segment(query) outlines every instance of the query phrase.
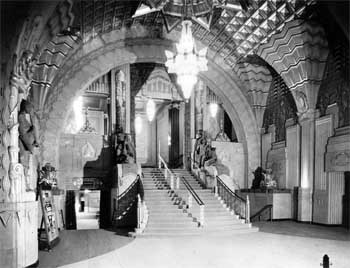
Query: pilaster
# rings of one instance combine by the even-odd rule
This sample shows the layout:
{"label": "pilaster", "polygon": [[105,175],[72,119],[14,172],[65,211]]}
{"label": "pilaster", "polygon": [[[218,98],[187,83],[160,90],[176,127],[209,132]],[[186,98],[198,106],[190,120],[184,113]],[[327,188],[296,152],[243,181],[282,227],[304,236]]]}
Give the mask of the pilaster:
{"label": "pilaster", "polygon": [[314,174],[315,152],[315,120],[318,116],[318,112],[312,111],[308,111],[308,117],[303,116],[299,121],[301,128],[301,167],[300,182],[298,198],[298,220],[312,222],[312,196],[314,188]]}

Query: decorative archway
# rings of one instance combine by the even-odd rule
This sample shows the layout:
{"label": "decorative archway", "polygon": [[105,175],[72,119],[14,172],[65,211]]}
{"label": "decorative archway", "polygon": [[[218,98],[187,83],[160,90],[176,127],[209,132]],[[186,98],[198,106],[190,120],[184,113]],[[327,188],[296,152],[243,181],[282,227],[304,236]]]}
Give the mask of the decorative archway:
{"label": "decorative archway", "polygon": [[[69,59],[58,75],[53,88],[56,94],[51,94],[51,99],[48,100],[48,104],[53,103],[47,120],[44,126],[43,141],[43,159],[58,166],[58,142],[68,113],[67,113],[74,97],[80,95],[86,86],[97,78],[111,69],[124,64],[129,64],[139,62],[148,62],[165,63],[165,57],[164,50],[169,48],[171,43],[169,40],[145,39],[141,40],[137,39],[133,40],[119,40],[105,44],[99,39],[94,39],[90,43],[83,46]],[[255,118],[250,106],[241,90],[243,86],[237,84],[238,78],[233,75],[228,74],[222,67],[209,58],[209,71],[202,74],[203,78],[207,81],[213,90],[220,98],[224,100],[224,106],[233,123],[237,126],[237,132],[239,139],[243,144],[246,157],[246,176],[248,171],[248,167],[252,169],[259,165],[260,158],[259,149],[260,143]]]}

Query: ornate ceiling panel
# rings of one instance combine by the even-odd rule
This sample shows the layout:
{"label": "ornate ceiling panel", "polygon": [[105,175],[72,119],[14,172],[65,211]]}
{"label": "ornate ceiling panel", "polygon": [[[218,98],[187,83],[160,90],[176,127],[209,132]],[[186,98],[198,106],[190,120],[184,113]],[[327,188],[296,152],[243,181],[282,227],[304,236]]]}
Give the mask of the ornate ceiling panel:
{"label": "ornate ceiling panel", "polygon": [[[273,34],[280,31],[286,22],[302,15],[306,7],[315,3],[315,0],[258,0],[254,1],[240,0],[218,1],[208,0],[164,0],[120,1],[113,0],[95,1],[81,1],[81,20],[83,36],[83,40],[87,41],[100,33],[120,28],[124,26],[129,27],[140,24],[150,26],[164,24],[168,30],[174,29],[180,31],[182,18],[186,16],[191,18],[195,22],[192,28],[194,37],[223,57],[231,67],[240,59],[248,55],[253,55],[260,45],[266,43]],[[143,15],[133,16],[142,5],[151,9]],[[203,21],[207,20],[209,28],[205,27]]]}

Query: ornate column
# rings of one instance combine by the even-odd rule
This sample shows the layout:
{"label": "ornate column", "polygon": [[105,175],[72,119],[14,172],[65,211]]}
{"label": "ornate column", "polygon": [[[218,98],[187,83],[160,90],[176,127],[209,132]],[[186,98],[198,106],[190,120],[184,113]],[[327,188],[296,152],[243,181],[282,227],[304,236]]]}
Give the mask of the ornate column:
{"label": "ornate column", "polygon": [[[18,126],[19,128],[18,116],[20,104],[22,100],[27,98],[34,70],[35,62],[30,51],[24,51],[20,59],[15,62],[15,66],[10,78],[10,94],[8,104],[9,115],[8,126],[8,133],[9,171],[3,182],[5,194],[5,202],[0,202],[0,216],[1,220],[0,229],[0,240],[2,244],[0,255],[0,267],[25,267],[34,263],[38,260],[37,220],[37,213],[38,205],[35,199],[35,193],[31,187],[26,183],[32,179],[27,176],[33,176],[31,168],[25,174],[23,165],[19,161],[19,137]],[[32,164],[32,158],[29,158],[29,164]]]}
{"label": "ornate column", "polygon": [[203,130],[204,110],[204,105],[206,104],[205,99],[206,87],[205,83],[201,80],[199,80],[195,88],[195,92],[194,96],[195,96],[194,100],[195,106],[195,128],[197,134],[199,130]]}
{"label": "ornate column", "polygon": [[308,111],[308,117],[299,117],[299,123],[301,127],[301,166],[300,183],[298,193],[298,220],[312,222],[312,210],[313,187],[314,175],[315,153],[315,121],[319,115],[317,111],[312,114]]}
{"label": "ornate column", "polygon": [[123,70],[125,75],[125,83],[126,101],[125,110],[126,108],[125,115],[125,132],[127,133],[131,133],[131,125],[130,127],[131,121],[131,97],[130,78],[130,64],[125,64],[127,65],[123,66]]}
{"label": "ornate column", "polygon": [[315,156],[314,152],[315,140],[315,120],[318,116],[315,110],[318,92],[322,80],[328,54],[328,45],[324,30],[320,25],[309,21],[299,20],[288,22],[280,33],[273,36],[268,43],[260,47],[258,54],[270,64],[282,77],[292,93],[298,110],[299,121],[301,128],[301,169],[299,190],[298,215],[298,220],[303,221],[312,221],[312,200],[314,176],[314,168]]}

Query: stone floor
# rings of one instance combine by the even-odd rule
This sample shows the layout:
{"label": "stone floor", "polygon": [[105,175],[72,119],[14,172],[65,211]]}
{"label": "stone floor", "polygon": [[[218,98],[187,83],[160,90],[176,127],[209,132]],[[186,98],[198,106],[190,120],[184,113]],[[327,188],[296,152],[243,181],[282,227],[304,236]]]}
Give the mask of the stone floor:
{"label": "stone floor", "polygon": [[111,267],[116,268],[137,268],[141,267],[168,268],[224,267],[299,267],[320,267],[324,253],[329,255],[333,267],[338,268],[342,267],[346,268],[350,267],[350,232],[340,227],[327,227],[315,225],[297,223],[290,221],[280,222],[262,222],[255,224],[260,228],[260,232],[256,233],[235,235],[231,237],[225,236],[191,237],[161,238],[127,238],[124,233],[117,234],[103,230],[93,230],[67,231],[61,232],[61,243],[51,252],[40,251],[39,255],[40,267],[47,268],[52,267],[87,268]]}

